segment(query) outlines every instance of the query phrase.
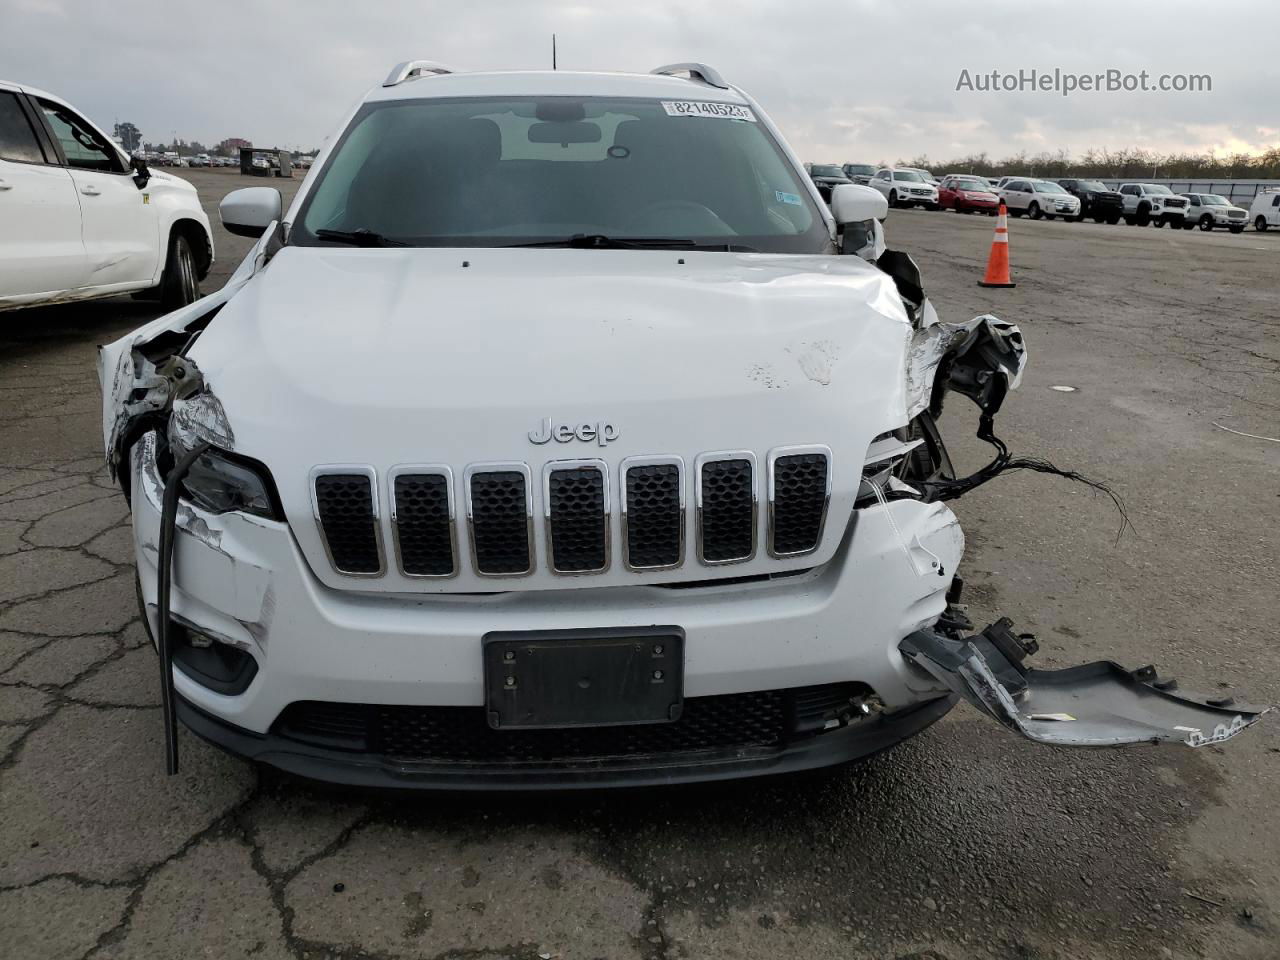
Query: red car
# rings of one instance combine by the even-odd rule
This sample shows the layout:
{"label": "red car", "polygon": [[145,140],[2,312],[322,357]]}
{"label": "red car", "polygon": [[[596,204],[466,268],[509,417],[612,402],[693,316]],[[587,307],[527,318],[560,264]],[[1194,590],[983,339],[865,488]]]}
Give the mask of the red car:
{"label": "red car", "polygon": [[975,211],[981,211],[995,216],[999,205],[999,199],[988,182],[977,176],[953,176],[946,176],[939,185],[939,204],[942,209],[952,208],[959,212],[969,213]]}

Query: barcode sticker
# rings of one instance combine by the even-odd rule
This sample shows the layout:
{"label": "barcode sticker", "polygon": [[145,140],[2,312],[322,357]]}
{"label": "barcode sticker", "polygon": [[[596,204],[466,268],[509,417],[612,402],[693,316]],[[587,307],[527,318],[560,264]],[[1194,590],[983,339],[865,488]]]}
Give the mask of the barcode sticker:
{"label": "barcode sticker", "polygon": [[684,101],[663,101],[662,105],[668,116],[691,116],[738,120],[757,122],[751,108],[742,105],[716,102]]}

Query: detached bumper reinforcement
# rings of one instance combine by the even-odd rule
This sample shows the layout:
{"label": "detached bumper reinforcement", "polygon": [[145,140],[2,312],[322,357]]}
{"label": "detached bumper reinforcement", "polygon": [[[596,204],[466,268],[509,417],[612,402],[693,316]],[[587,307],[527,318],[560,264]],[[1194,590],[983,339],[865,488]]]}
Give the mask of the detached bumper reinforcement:
{"label": "detached bumper reinforcement", "polygon": [[1212,699],[1177,692],[1177,681],[1160,679],[1152,665],[1130,671],[1109,660],[1058,670],[1026,669],[1021,660],[1035,649],[1034,639],[1015,634],[1008,619],[1001,620],[975,635],[956,640],[932,630],[917,631],[899,645],[904,656],[1003,725],[1038,743],[1062,746],[1115,746],[1146,742],[1182,743],[1193,747],[1226,741],[1258,720],[1270,708],[1236,703],[1230,698]]}
{"label": "detached bumper reinforcement", "polygon": [[896,713],[878,715],[780,747],[743,748],[629,758],[531,764],[488,764],[405,762],[370,754],[322,748],[273,734],[257,734],[226,723],[199,710],[179,695],[176,704],[179,719],[194,733],[226,751],[299,776],[332,783],[369,788],[436,790],[500,790],[523,791],[643,787],[799,772],[841,764],[877,753],[913,736],[945,715],[957,702],[956,696],[944,696]]}

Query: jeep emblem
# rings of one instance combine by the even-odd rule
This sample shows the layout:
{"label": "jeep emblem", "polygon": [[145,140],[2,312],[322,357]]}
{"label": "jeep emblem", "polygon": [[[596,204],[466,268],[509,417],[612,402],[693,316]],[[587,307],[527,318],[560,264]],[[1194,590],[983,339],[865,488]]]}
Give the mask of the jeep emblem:
{"label": "jeep emblem", "polygon": [[594,440],[602,447],[619,438],[619,431],[614,425],[606,421],[599,421],[593,424],[585,422],[574,425],[566,423],[555,424],[550,416],[542,419],[536,429],[528,433],[528,437],[531,442],[538,445],[546,444],[554,439],[557,443],[567,443],[575,440],[586,442]]}

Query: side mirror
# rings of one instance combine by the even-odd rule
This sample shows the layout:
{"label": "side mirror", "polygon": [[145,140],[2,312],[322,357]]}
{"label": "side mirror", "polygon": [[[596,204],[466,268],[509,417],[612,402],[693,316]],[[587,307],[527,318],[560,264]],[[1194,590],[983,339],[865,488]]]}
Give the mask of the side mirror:
{"label": "side mirror", "polygon": [[854,184],[838,184],[832,191],[830,206],[833,216],[841,230],[840,253],[856,255],[873,262],[883,251],[883,233],[878,224],[888,215],[887,200],[881,192],[870,187]]}
{"label": "side mirror", "polygon": [[282,215],[282,198],[278,189],[267,187],[250,187],[232,191],[219,204],[219,213],[222,224],[232,234],[259,239],[272,222],[280,221]]}
{"label": "side mirror", "polygon": [[874,219],[878,220],[886,217],[888,213],[887,200],[881,192],[866,186],[855,184],[838,184],[832,191],[830,206],[835,221],[840,224],[863,222]]}
{"label": "side mirror", "polygon": [[142,189],[146,187],[151,177],[149,168],[144,158],[138,155],[133,155],[130,159],[130,167],[134,172],[133,179],[138,189]]}

